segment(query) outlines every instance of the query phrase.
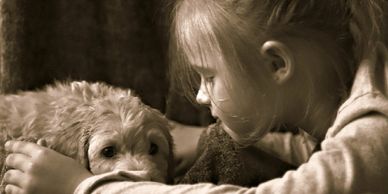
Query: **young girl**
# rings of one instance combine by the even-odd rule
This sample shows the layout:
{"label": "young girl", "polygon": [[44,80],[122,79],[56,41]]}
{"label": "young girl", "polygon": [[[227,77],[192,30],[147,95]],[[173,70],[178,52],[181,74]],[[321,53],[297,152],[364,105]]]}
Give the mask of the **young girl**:
{"label": "young girl", "polygon": [[253,143],[265,135],[269,129],[281,124],[285,124],[301,128],[321,142],[321,150],[312,154],[308,161],[294,170],[287,172],[283,177],[268,181],[253,188],[246,188],[229,185],[196,184],[192,185],[167,185],[151,182],[131,182],[131,175],[124,172],[115,172],[93,176],[74,161],[57,153],[36,144],[13,141],[6,143],[6,149],[12,153],[7,157],[6,164],[13,169],[7,171],[5,178],[8,193],[175,193],[388,193],[388,56],[383,33],[383,15],[387,5],[384,0],[365,1],[333,0],[292,0],[288,1],[272,0],[178,0],[174,13],[171,44],[173,60],[171,69],[176,82],[183,85],[189,94],[195,84],[196,75],[200,75],[200,87],[196,96],[196,101],[209,107],[213,115],[221,120],[225,129],[234,140],[244,145]]}

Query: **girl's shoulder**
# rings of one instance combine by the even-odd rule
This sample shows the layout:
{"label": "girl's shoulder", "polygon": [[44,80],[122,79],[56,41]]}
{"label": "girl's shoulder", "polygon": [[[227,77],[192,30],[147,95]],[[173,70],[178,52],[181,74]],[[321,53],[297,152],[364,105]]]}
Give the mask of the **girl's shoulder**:
{"label": "girl's shoulder", "polygon": [[[379,45],[374,53],[374,54],[364,59],[360,64],[356,73],[355,77],[349,98],[343,103],[338,112],[333,125],[328,131],[326,138],[334,137],[335,136],[346,127],[349,128],[348,124],[360,119],[364,122],[371,119],[388,119],[388,52],[385,45]],[[368,127],[378,127],[376,123]],[[368,119],[361,119],[366,116]],[[369,117],[371,114],[376,116]],[[360,124],[360,121],[355,122]],[[354,124],[350,125],[354,127]]]}

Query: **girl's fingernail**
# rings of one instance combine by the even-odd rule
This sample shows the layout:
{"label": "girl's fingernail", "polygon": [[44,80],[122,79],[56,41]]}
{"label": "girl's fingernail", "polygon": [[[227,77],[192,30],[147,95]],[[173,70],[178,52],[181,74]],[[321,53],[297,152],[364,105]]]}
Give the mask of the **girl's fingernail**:
{"label": "girl's fingernail", "polygon": [[4,145],[6,148],[9,147],[10,143],[8,140]]}

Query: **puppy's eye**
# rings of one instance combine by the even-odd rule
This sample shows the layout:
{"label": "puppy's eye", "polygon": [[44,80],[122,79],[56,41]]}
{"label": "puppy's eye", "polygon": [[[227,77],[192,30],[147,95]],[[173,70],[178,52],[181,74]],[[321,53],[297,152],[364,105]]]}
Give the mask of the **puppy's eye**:
{"label": "puppy's eye", "polygon": [[105,147],[101,152],[102,156],[106,157],[107,158],[111,158],[116,155],[116,150],[114,146],[107,146],[109,147]]}
{"label": "puppy's eye", "polygon": [[151,143],[150,147],[149,152],[150,155],[154,155],[158,153],[158,145],[154,143]]}

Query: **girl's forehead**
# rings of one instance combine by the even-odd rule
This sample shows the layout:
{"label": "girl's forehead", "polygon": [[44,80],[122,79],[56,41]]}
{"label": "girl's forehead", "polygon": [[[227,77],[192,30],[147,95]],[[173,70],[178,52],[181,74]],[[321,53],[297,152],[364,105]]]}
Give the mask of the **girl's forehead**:
{"label": "girl's forehead", "polygon": [[201,66],[205,66],[221,62],[223,57],[222,54],[222,49],[219,40],[220,39],[219,34],[214,33],[214,26],[208,21],[207,17],[199,17],[197,14],[192,17],[185,17],[177,26],[177,38],[180,49],[182,49],[188,60],[190,64]]}
{"label": "girl's forehead", "polygon": [[197,53],[188,55],[189,64],[195,69],[204,71],[207,69],[211,69],[215,68],[222,63],[222,56],[218,53],[203,52],[199,52]]}
{"label": "girl's forehead", "polygon": [[197,72],[205,75],[214,74],[216,69],[215,67],[210,66],[206,66],[194,64],[191,64],[191,67]]}

